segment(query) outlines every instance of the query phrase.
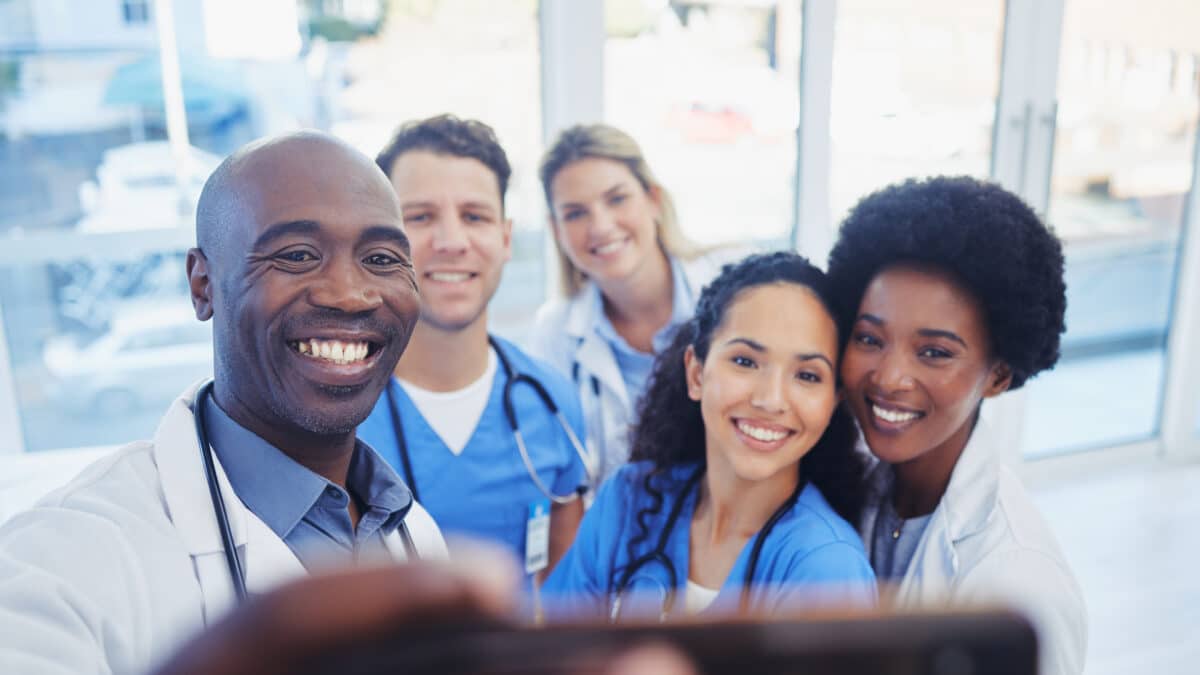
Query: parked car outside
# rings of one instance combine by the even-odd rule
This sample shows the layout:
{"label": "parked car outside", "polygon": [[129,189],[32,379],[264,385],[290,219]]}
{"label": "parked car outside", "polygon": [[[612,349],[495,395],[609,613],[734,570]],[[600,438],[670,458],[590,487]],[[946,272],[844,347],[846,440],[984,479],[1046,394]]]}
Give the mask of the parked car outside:
{"label": "parked car outside", "polygon": [[75,413],[104,417],[127,414],[148,407],[163,407],[190,384],[212,374],[212,344],[211,323],[197,321],[188,304],[153,304],[131,303],[130,307],[115,314],[108,330],[82,345],[76,336],[59,336],[47,341],[42,360],[51,378],[47,392],[55,403]]}

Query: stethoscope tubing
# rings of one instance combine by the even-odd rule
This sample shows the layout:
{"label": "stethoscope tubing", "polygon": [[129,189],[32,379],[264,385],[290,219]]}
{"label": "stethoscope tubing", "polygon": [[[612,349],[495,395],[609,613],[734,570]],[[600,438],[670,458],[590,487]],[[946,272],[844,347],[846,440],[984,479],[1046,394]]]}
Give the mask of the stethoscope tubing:
{"label": "stethoscope tubing", "polygon": [[[236,544],[232,532],[226,506],[220,489],[213,456],[213,452],[206,429],[204,407],[206,400],[211,394],[213,383],[211,379],[201,386],[196,395],[193,413],[196,429],[196,434],[205,468],[205,473],[213,509],[222,543],[223,550],[238,605],[245,602],[248,597],[245,571],[237,552]],[[408,559],[415,560],[420,558],[406,523],[403,519],[397,528]]]}
{"label": "stethoscope tubing", "polygon": [[[506,377],[506,381],[502,393],[502,407],[523,464],[529,476],[539,491],[553,503],[566,505],[579,497],[574,491],[566,495],[557,495],[542,481],[532,461],[519,426],[513,403],[513,389],[522,382],[532,388],[547,410],[558,422],[585,468],[588,484],[592,481],[590,459],[582,443],[542,383],[528,374],[516,371],[496,339],[489,334],[488,343],[495,352]],[[385,392],[393,428],[396,436],[400,459],[407,483],[415,498],[420,501],[419,491],[398,405],[392,390],[394,383],[390,383]]]}
{"label": "stethoscope tubing", "polygon": [[209,380],[198,391],[194,405],[194,417],[197,439],[199,443],[204,464],[207,483],[227,564],[238,603],[244,602],[248,596],[245,573],[238,555],[223,497],[219,485],[205,423],[204,405],[213,388],[213,381]]}
{"label": "stethoscope tubing", "polygon": [[[666,554],[667,543],[676,525],[687,497],[697,486],[706,468],[702,465],[696,468],[685,483],[660,533],[654,549],[631,562],[625,567],[614,588],[609,621],[614,624],[619,618],[623,595],[627,590],[633,578],[640,569],[653,562],[657,562],[667,570],[668,582],[659,618],[662,622],[672,612],[679,578],[673,563]],[[749,608],[751,587],[754,580],[759,559],[766,539],[777,524],[795,505],[807,482],[803,476],[790,496],[775,511],[755,536],[739,596],[739,611],[745,613]]]}

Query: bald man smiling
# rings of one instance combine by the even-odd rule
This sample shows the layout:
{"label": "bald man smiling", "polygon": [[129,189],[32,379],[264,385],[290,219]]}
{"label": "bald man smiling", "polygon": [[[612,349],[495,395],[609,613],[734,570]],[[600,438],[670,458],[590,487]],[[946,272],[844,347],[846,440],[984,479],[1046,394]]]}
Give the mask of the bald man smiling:
{"label": "bald man smiling", "polygon": [[[124,446],[0,529],[0,673],[127,673],[147,670],[196,630],[215,621],[237,602],[239,585],[253,596],[312,570],[358,562],[446,556],[439,530],[394,471],[354,435],[356,426],[368,415],[406,346],[418,316],[419,297],[395,192],[373,161],[327,135],[305,132],[252,143],[227,158],[205,185],[197,210],[197,247],[188,252],[187,273],[197,319],[214,321],[214,378],[211,386],[194,385],[169,407],[153,439]],[[199,437],[204,432],[237,558],[227,558]]]}

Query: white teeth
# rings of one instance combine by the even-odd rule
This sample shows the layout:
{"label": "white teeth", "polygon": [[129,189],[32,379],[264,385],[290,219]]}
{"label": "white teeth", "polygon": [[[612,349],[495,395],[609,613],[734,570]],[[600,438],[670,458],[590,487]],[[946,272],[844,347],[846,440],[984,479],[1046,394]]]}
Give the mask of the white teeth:
{"label": "white teeth", "polygon": [[783,431],[777,431],[765,429],[751,425],[743,421],[739,421],[737,424],[739,430],[743,433],[757,440],[765,442],[772,442],[777,441],[787,436],[789,432]]}
{"label": "white teeth", "polygon": [[872,410],[874,415],[890,423],[901,423],[917,419],[921,414],[913,412],[892,411],[884,409],[877,405],[873,405]]}
{"label": "white teeth", "polygon": [[306,341],[299,341],[295,343],[295,347],[298,352],[312,357],[330,361],[343,365],[358,362],[366,359],[369,353],[369,345],[365,342],[344,342],[337,340],[319,340],[314,338]]}
{"label": "white teeth", "polygon": [[626,240],[617,240],[592,249],[592,252],[597,255],[606,255],[615,251],[624,246]]}
{"label": "white teeth", "polygon": [[471,277],[470,273],[464,272],[432,272],[427,275],[433,281],[452,283],[458,283],[466,281]]}

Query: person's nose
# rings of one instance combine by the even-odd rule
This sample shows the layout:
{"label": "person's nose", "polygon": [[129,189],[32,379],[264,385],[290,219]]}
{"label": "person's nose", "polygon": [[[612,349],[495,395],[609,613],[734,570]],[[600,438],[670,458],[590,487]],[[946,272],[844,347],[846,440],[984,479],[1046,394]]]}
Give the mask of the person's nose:
{"label": "person's nose", "polygon": [[378,308],[382,302],[382,295],[371,277],[352,256],[347,255],[328,261],[319,278],[315,282],[310,291],[310,300],[315,306],[337,310],[348,313],[359,313],[372,311]]}
{"label": "person's nose", "polygon": [[873,372],[874,383],[883,393],[900,392],[912,389],[914,382],[910,372],[910,365],[907,358],[896,349],[885,349],[882,353],[876,368]]}
{"label": "person's nose", "polygon": [[767,368],[759,371],[752,394],[751,401],[752,406],[766,413],[777,414],[785,410],[785,372],[781,369]]}
{"label": "person's nose", "polygon": [[469,237],[466,225],[458,215],[453,215],[440,219],[434,224],[432,242],[435,252],[451,254],[465,252],[469,245]]}
{"label": "person's nose", "polygon": [[589,238],[596,240],[605,240],[610,234],[617,229],[617,220],[615,212],[602,204],[593,210],[593,215],[589,222]]}

